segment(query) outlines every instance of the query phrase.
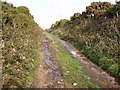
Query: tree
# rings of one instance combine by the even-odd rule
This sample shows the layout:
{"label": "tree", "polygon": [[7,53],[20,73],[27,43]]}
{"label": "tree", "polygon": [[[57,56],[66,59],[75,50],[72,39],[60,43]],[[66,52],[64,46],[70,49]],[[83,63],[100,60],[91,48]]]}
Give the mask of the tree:
{"label": "tree", "polygon": [[29,14],[29,9],[27,7],[23,6],[18,6],[20,7],[17,7],[18,12],[26,14]]}
{"label": "tree", "polygon": [[107,16],[105,17],[111,18],[115,16],[118,17],[119,14],[120,16],[120,1],[118,2],[116,2],[116,4],[112,6],[107,10],[105,15]]}
{"label": "tree", "polygon": [[70,17],[70,20],[73,21],[79,19],[80,19],[81,15],[80,13],[75,13],[74,15]]}
{"label": "tree", "polygon": [[86,7],[86,11],[88,15],[89,14],[96,17],[97,18],[104,15],[107,9],[111,7],[112,6],[111,3],[107,2],[94,2],[92,3],[91,4],[91,5]]}
{"label": "tree", "polygon": [[64,26],[65,24],[69,22],[69,20],[65,19],[61,19],[60,22],[60,26]]}

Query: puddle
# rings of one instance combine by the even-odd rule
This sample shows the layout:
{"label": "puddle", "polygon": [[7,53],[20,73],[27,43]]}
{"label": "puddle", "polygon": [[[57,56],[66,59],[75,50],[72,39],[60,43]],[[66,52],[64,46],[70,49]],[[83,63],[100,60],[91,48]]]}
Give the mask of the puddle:
{"label": "puddle", "polygon": [[66,43],[65,41],[61,40],[60,39],[61,44],[66,48],[70,48],[69,47]]}
{"label": "puddle", "polygon": [[46,59],[45,62],[47,64],[52,64],[52,61],[48,59]]}
{"label": "puddle", "polygon": [[51,65],[50,68],[51,69],[55,70],[60,68],[56,65]]}
{"label": "puddle", "polygon": [[49,86],[55,87],[53,86],[56,85],[58,81],[59,82],[61,80],[62,80],[61,72],[58,65],[56,65],[53,61],[52,59],[51,61],[51,56],[52,56],[50,51],[49,48],[48,41],[42,34],[42,39],[44,44],[43,45],[43,51],[45,58],[44,62],[48,67],[48,68],[49,82],[47,83],[49,88]]}
{"label": "puddle", "polygon": [[90,63],[84,60],[86,59],[82,59],[79,61],[85,64],[89,64]]}
{"label": "puddle", "polygon": [[54,71],[51,69],[47,71],[50,73],[52,73]]}

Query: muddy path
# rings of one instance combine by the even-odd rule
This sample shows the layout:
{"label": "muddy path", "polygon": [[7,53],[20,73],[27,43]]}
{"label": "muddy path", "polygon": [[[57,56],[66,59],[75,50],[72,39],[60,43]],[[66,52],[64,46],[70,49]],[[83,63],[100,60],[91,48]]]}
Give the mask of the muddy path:
{"label": "muddy path", "polygon": [[[37,70],[36,70],[34,78],[35,78],[34,82],[32,86],[34,87],[32,88],[65,88],[67,87],[64,82],[64,79],[61,74],[61,69],[59,65],[59,62],[52,57],[54,55],[52,51],[52,48],[48,45],[50,45],[51,41],[45,37],[42,33],[41,31],[40,35],[41,39],[40,46],[40,51],[41,55],[40,56],[41,58],[40,63]],[[116,82],[114,77],[111,77],[108,73],[104,71],[90,60],[87,58],[79,51],[73,46],[69,43],[63,40],[62,40],[55,36],[51,34],[51,36],[59,41],[69,54],[71,54],[71,56],[80,62],[80,66],[82,66],[83,67],[82,72],[86,75],[90,77],[90,81],[94,84],[97,85],[102,88],[116,88],[120,87],[117,82]]]}
{"label": "muddy path", "polygon": [[52,57],[52,51],[51,51],[49,46],[50,40],[47,39],[42,33],[41,31],[40,36],[42,41],[41,42],[40,48],[41,47],[40,53],[42,53],[41,58],[42,56],[42,61],[41,59],[40,64],[37,70],[36,69],[35,78],[34,82],[35,81],[33,85],[33,87],[38,88],[62,88],[62,85],[61,84],[63,81],[61,74],[61,70],[58,64],[59,63],[55,61]]}
{"label": "muddy path", "polygon": [[81,66],[83,67],[82,72],[86,75],[90,77],[90,81],[95,84],[102,88],[117,88],[119,87],[120,89],[120,85],[118,85],[118,84],[115,80],[115,78],[111,76],[106,72],[99,67],[90,60],[83,55],[82,53],[69,43],[65,41],[60,39],[57,37],[53,35],[52,36],[57,39],[68,52],[69,53],[73,56],[71,57],[73,57],[80,62],[80,66]]}

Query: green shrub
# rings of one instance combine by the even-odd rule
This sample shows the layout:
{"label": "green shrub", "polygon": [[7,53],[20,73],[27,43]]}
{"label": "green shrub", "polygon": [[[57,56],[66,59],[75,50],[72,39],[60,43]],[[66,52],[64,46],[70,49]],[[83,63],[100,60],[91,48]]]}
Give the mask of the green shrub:
{"label": "green shrub", "polygon": [[[32,78],[32,73],[37,66],[37,63],[39,59],[38,43],[40,38],[39,37],[39,32],[37,24],[34,21],[32,16],[27,8],[28,7],[19,7],[17,8],[12,5],[5,2],[2,2],[2,20],[3,20],[2,24],[3,32],[2,30],[3,38],[2,36],[3,40],[2,54],[3,68],[2,72],[3,80],[3,87],[8,88],[23,88],[30,87]],[[22,10],[23,9],[25,10]]]}

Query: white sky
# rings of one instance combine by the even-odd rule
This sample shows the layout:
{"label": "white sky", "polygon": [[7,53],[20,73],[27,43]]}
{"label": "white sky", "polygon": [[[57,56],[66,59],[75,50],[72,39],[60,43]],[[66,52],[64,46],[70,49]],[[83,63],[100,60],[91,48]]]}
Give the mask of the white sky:
{"label": "white sky", "polygon": [[72,15],[77,12],[82,13],[80,12],[85,11],[85,7],[88,6],[93,2],[98,1],[105,1],[109,2],[113,4],[115,3],[115,0],[4,0],[2,1],[6,1],[13,4],[15,6],[25,6],[29,8],[30,12],[34,17],[35,20],[43,29],[50,28],[51,25],[57,21],[59,21],[61,19],[69,19],[71,15],[72,17]]}

